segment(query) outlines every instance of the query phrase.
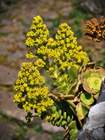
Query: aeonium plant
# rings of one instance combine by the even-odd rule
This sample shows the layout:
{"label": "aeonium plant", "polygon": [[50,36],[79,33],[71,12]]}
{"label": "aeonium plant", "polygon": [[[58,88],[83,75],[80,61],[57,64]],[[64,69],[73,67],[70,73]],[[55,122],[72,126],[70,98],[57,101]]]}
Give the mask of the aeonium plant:
{"label": "aeonium plant", "polygon": [[91,106],[96,103],[99,93],[102,78],[105,74],[105,70],[101,68],[96,67],[94,64],[90,63],[88,56],[85,51],[82,50],[82,47],[77,44],[76,38],[70,27],[65,23],[59,25],[57,32],[53,38],[49,35],[49,31],[47,27],[43,22],[43,20],[39,15],[33,18],[32,24],[27,34],[25,43],[28,51],[26,57],[28,61],[23,63],[19,72],[14,88],[15,90],[14,101],[17,105],[20,108],[27,112],[27,116],[26,117],[27,121],[31,121],[35,117],[39,117],[44,120],[49,122],[53,125],[63,127],[66,131],[65,138],[72,140],[76,140],[79,128],[81,129]]}

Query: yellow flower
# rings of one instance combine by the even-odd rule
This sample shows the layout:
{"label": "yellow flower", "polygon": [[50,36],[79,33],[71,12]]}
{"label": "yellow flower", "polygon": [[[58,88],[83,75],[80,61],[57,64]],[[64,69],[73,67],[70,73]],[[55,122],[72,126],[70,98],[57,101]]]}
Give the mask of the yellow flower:
{"label": "yellow flower", "polygon": [[28,37],[25,43],[27,45],[25,46],[33,47],[35,43],[34,39],[33,39],[30,37]]}
{"label": "yellow flower", "polygon": [[[18,77],[15,84],[15,88],[14,102],[15,102],[22,108],[27,112],[35,112],[38,116],[42,116],[43,112],[46,114],[51,109],[55,102],[49,97],[49,93],[52,88],[55,87],[57,91],[63,94],[69,94],[69,89],[75,81],[76,80],[72,78],[72,71],[69,70],[77,69],[74,72],[76,76],[76,73],[81,65],[88,63],[89,59],[87,55],[82,49],[82,47],[77,44],[77,40],[74,34],[69,26],[65,23],[64,23],[60,25],[54,38],[50,37],[49,36],[49,32],[46,25],[43,23],[43,19],[39,16],[33,18],[32,24],[26,36],[26,40],[25,43],[28,49],[29,49],[27,55],[26,53],[26,57],[30,60],[32,59],[32,62],[24,62],[22,65],[21,69],[18,74]],[[52,114],[52,118],[55,117]],[[51,85],[52,87],[48,86]],[[49,85],[47,84],[50,83]]]}
{"label": "yellow flower", "polygon": [[37,16],[33,18],[32,24],[30,28],[30,31],[27,33],[26,37],[27,36],[25,43],[28,47],[35,47],[36,48],[43,44],[47,42],[49,36],[49,32],[46,26],[43,22],[42,18],[39,16]]}
{"label": "yellow flower", "polygon": [[32,59],[35,58],[34,54],[31,52],[30,52],[26,54],[26,58]]}
{"label": "yellow flower", "polygon": [[45,62],[41,59],[37,59],[34,64],[38,67],[40,68],[41,66],[41,68],[45,66]]}

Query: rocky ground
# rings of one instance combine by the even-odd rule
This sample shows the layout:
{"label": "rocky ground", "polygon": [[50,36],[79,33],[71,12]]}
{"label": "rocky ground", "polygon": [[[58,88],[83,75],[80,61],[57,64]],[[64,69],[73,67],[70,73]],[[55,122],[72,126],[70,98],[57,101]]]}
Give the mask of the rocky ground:
{"label": "rocky ground", "polygon": [[[39,15],[43,17],[51,32],[52,32],[53,29],[55,31],[60,22],[66,21],[68,24],[77,26],[79,26],[75,24],[75,20],[78,24],[77,19],[74,19],[75,15],[70,16],[71,12],[72,14],[73,8],[72,3],[68,0],[20,0],[22,1],[18,1],[9,7],[7,11],[0,13],[0,140],[39,140],[43,139],[48,140],[61,140],[61,138],[63,134],[62,129],[54,128],[53,127],[43,123],[40,120],[36,119],[33,123],[28,126],[27,125],[25,121],[25,113],[21,110],[17,108],[13,102],[13,85],[17,77],[18,72],[22,62],[26,60],[24,56],[26,52],[26,49],[24,45],[25,35],[31,23],[33,17],[37,15]],[[83,46],[91,46],[89,49],[94,51],[94,47],[99,53],[99,44],[98,47],[95,47],[94,43],[86,40],[87,39],[82,38],[81,37],[80,42]],[[83,16],[79,15],[79,22],[82,17]],[[96,55],[94,59],[96,59],[98,55]]]}

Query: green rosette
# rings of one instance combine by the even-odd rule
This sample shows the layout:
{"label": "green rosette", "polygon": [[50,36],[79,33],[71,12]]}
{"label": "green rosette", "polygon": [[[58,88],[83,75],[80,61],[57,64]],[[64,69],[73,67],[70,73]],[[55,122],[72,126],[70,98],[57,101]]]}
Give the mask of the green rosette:
{"label": "green rosette", "polygon": [[84,90],[88,92],[89,93],[93,94],[94,95],[98,94],[100,90],[102,79],[105,75],[105,70],[101,68],[99,69],[88,69],[84,72],[82,74],[81,79]]}

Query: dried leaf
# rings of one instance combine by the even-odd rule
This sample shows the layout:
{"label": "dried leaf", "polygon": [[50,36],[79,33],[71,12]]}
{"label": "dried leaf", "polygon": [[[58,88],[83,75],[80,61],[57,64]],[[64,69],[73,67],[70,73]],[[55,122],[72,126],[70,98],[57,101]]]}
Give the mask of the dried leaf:
{"label": "dried leaf", "polygon": [[86,23],[86,27],[85,31],[86,33],[85,34],[92,39],[96,41],[100,41],[105,40],[105,18],[104,17],[102,18],[92,18],[92,19],[87,21]]}

